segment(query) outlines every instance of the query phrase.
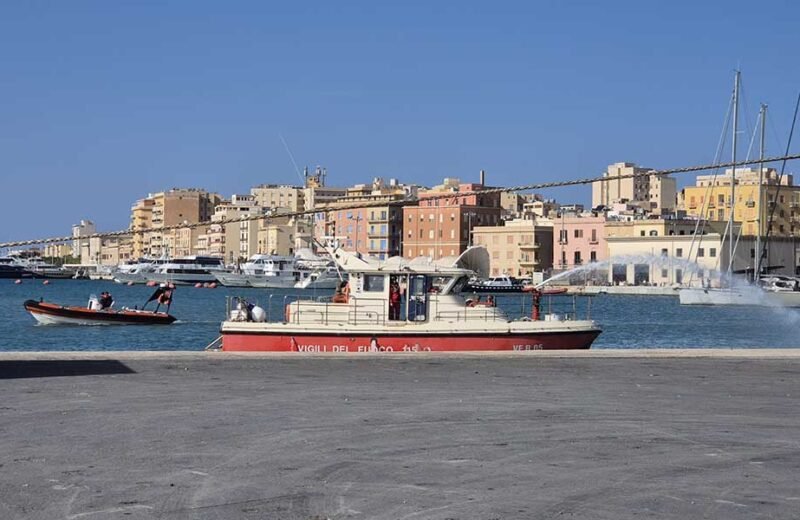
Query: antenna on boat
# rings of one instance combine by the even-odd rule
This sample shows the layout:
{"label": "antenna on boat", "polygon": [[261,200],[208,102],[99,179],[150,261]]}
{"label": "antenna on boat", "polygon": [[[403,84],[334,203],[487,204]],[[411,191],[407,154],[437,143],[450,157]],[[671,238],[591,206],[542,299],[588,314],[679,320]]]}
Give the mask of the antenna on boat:
{"label": "antenna on boat", "polygon": [[302,185],[305,186],[305,181],[303,176],[301,173],[293,155],[287,143],[282,134],[279,134],[279,137],[292,163],[296,173]]}

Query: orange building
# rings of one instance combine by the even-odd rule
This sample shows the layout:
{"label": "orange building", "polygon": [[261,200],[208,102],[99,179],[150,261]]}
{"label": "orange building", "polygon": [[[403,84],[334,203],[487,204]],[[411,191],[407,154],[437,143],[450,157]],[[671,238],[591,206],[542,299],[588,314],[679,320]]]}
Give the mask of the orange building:
{"label": "orange building", "polygon": [[424,191],[420,190],[418,205],[403,207],[403,256],[407,258],[426,256],[436,259],[442,257],[459,255],[472,243],[471,236],[472,229],[477,226],[495,226],[500,223],[503,212],[500,193],[484,194],[470,194],[470,192],[485,189],[484,183],[462,183],[457,179],[445,179],[442,185]]}

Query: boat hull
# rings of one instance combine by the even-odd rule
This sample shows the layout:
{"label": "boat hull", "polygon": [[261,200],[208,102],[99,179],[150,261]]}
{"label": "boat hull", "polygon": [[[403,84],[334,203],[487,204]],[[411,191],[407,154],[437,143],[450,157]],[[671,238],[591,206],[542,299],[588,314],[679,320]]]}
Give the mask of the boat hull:
{"label": "boat hull", "polygon": [[41,324],[52,325],[60,324],[81,325],[163,325],[172,323],[177,319],[169,314],[137,310],[114,310],[98,311],[81,307],[65,306],[44,302],[39,302],[32,300],[27,300],[24,304],[25,309]]}
{"label": "boat hull", "polygon": [[756,287],[744,288],[723,289],[711,288],[697,288],[681,289],[679,293],[680,305],[710,305],[743,306],[795,307],[800,307],[800,291],[773,291],[763,290]]}
{"label": "boat hull", "polygon": [[161,283],[167,283],[177,285],[194,285],[198,283],[207,283],[218,282],[214,272],[205,273],[185,274],[167,274],[154,272],[146,274],[145,277],[148,282]]}
{"label": "boat hull", "polygon": [[452,352],[475,351],[512,351],[588,349],[600,333],[596,328],[591,330],[534,332],[524,332],[501,335],[495,333],[413,334],[394,333],[362,334],[345,333],[337,334],[229,331],[222,330],[222,350],[227,351],[252,351],[318,353],[406,352]]}

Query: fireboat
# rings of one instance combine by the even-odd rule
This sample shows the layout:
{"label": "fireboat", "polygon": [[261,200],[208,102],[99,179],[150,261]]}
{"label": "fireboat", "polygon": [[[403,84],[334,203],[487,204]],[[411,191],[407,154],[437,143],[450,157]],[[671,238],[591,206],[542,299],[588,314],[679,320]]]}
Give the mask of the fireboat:
{"label": "fireboat", "polygon": [[490,298],[482,302],[478,296],[462,292],[472,277],[488,270],[488,255],[483,247],[471,247],[456,259],[432,261],[423,257],[410,260],[399,257],[380,260],[337,248],[330,252],[344,280],[335,295],[322,298],[299,298],[285,302],[281,316],[276,319],[263,309],[237,299],[229,299],[226,320],[221,323],[222,351],[255,351],[321,353],[503,351],[525,351],[567,349],[588,349],[602,330],[587,314],[586,319],[577,319],[577,312],[559,314],[542,311],[542,299],[548,292],[533,286],[529,295],[531,314],[514,320]]}

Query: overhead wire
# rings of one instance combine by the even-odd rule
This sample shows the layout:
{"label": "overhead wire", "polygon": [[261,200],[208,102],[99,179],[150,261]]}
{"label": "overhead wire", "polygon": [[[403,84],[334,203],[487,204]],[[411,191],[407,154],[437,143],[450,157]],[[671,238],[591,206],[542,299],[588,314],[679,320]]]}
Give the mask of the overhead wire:
{"label": "overhead wire", "polygon": [[[42,244],[69,242],[77,239],[86,240],[93,238],[109,238],[182,229],[192,229],[216,224],[221,225],[259,220],[267,221],[278,218],[312,216],[317,214],[376,207],[382,207],[388,205],[403,206],[417,204],[421,201],[429,201],[514,192],[540,190],[561,187],[583,185],[622,179],[641,177],[660,177],[665,175],[686,173],[752,165],[761,163],[761,159],[701,165],[661,170],[651,170],[634,173],[582,178],[578,179],[521,185],[511,187],[489,188],[464,192],[450,192],[427,196],[422,199],[408,197],[394,201],[383,200],[353,203],[339,206],[328,206],[306,210],[290,212],[269,211],[265,214],[243,215],[239,217],[211,222],[184,223],[154,228],[127,229],[118,231],[97,233],[80,237],[66,236],[17,241],[0,242],[0,248],[19,247]],[[796,154],[765,158],[763,162],[787,161],[800,159],[800,153]]]}

